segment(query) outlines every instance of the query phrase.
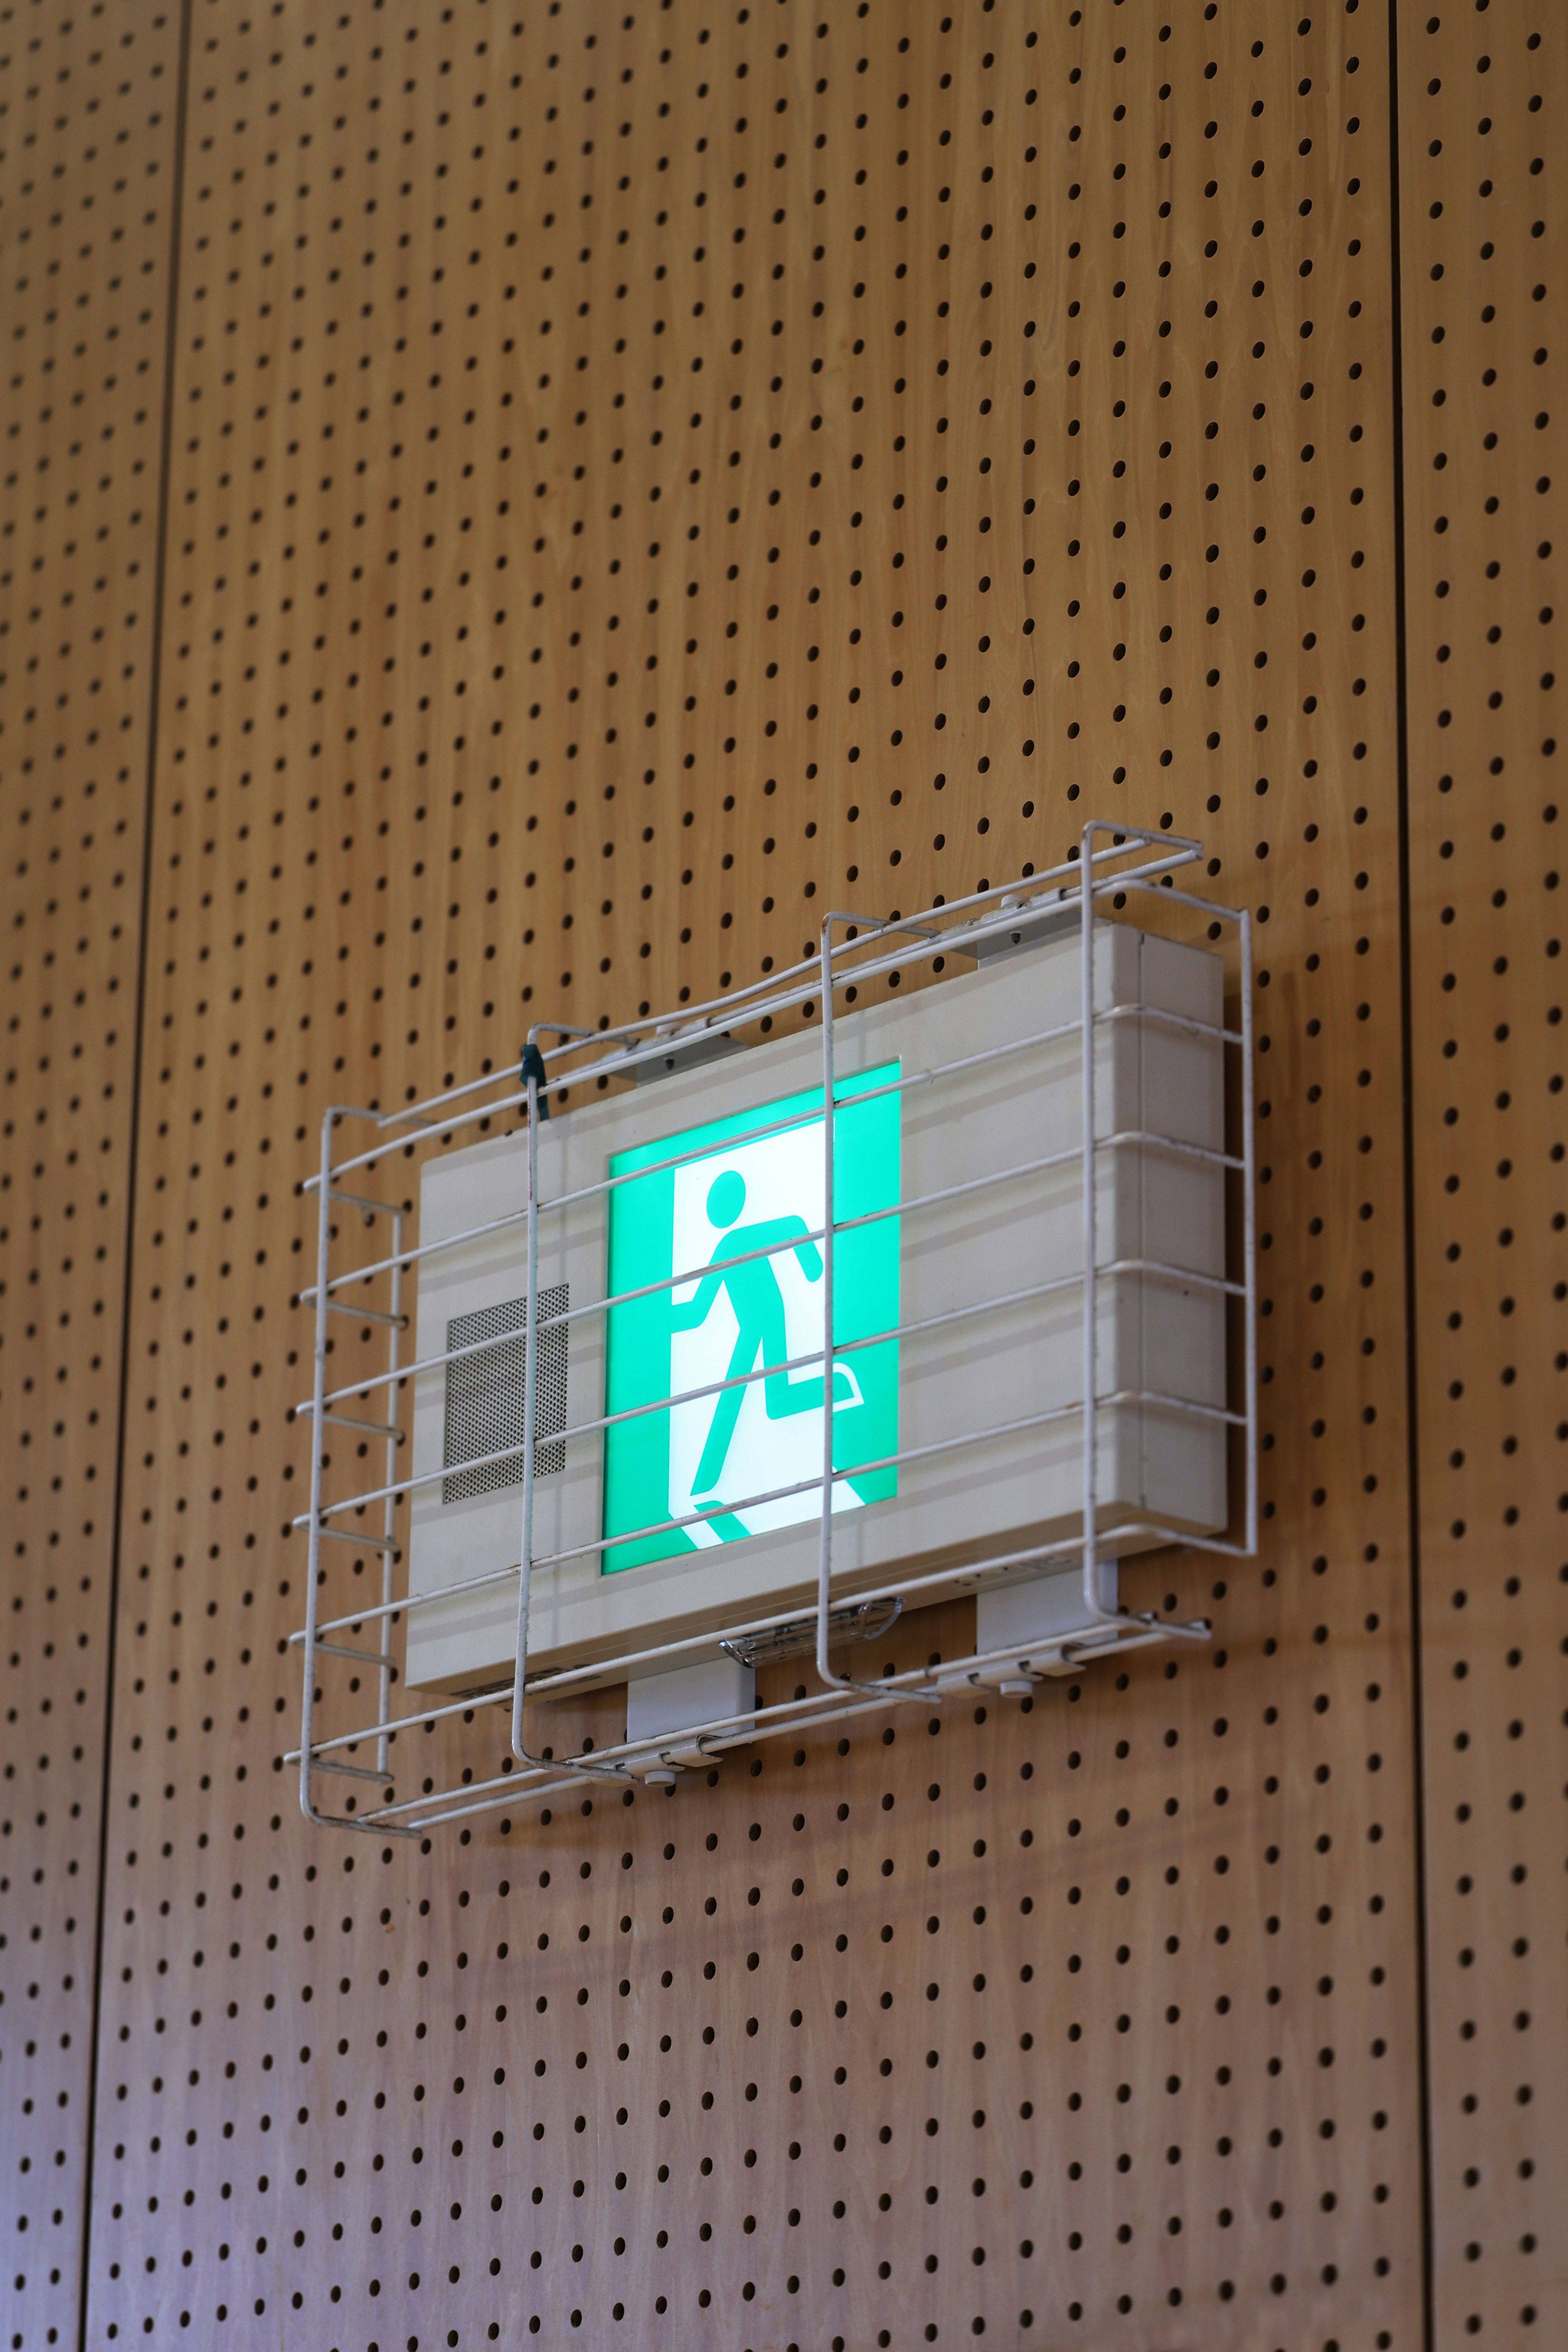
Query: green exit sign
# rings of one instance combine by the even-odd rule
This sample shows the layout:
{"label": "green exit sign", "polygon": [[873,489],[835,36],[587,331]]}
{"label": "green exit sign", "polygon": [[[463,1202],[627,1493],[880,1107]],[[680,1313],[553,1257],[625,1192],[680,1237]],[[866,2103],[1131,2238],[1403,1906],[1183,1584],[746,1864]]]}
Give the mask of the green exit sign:
{"label": "green exit sign", "polygon": [[[606,1573],[739,1541],[819,1517],[823,1456],[825,1289],[821,1241],[825,1218],[823,1095],[821,1087],[645,1141],[610,1159],[609,1293],[623,1301],[609,1309],[603,1523]],[[891,1062],[839,1081],[835,1089],[834,1211],[841,1231],[834,1250],[834,1364],[832,1508],[848,1512],[897,1494],[896,1467],[873,1467],[898,1451],[899,1340],[900,1275],[898,1210],[901,1175],[901,1101],[898,1063]]]}

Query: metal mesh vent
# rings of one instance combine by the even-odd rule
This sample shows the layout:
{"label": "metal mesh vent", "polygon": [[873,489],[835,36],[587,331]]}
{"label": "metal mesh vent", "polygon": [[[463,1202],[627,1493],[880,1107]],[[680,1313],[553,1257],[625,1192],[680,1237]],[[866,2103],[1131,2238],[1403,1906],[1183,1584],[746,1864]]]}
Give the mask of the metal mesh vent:
{"label": "metal mesh vent", "polygon": [[[522,1484],[527,1301],[519,1299],[448,1320],[445,1343],[449,1352],[493,1338],[499,1343],[447,1365],[444,1467],[478,1462],[485,1466],[455,1470],[443,1481],[443,1503],[450,1503]],[[570,1307],[570,1285],[562,1284],[538,1292],[535,1412],[535,1478],[565,1471],[565,1445],[558,1434],[566,1428],[570,1326],[562,1319]],[[497,1462],[486,1459],[509,1448],[518,1449]]]}

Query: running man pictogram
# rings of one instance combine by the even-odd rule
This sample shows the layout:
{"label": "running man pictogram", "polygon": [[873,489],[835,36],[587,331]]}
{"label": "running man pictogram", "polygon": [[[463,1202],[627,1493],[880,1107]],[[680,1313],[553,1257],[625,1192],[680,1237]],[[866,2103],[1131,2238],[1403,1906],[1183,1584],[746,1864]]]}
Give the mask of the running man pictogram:
{"label": "running man pictogram", "polygon": [[[803,1275],[813,1285],[822,1279],[823,1263],[804,1220],[793,1215],[737,1226],[746,1201],[746,1183],[738,1170],[721,1172],[708,1191],[706,1213],[721,1234],[693,1300],[672,1307],[672,1329],[691,1331],[704,1325],[721,1291],[727,1291],[738,1329],[726,1379],[738,1382],[762,1360],[765,1409],[769,1421],[783,1420],[821,1407],[825,1399],[822,1375],[792,1378],[781,1369],[789,1356],[783,1295],[770,1257],[749,1255],[790,1244]],[[738,1384],[720,1391],[692,1488],[694,1496],[716,1493],[747,1388]],[[858,1382],[848,1365],[834,1364],[834,1404],[859,1405],[863,1402]],[[750,1262],[728,1264],[738,1256]]]}

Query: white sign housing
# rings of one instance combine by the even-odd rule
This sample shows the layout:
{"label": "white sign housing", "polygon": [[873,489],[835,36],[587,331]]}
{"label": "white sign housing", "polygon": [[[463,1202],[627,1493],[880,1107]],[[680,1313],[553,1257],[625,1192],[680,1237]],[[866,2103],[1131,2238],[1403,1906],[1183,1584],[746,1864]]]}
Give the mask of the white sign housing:
{"label": "white sign housing", "polygon": [[[812,1030],[559,1113],[538,1129],[538,1341],[529,1675],[588,1664],[816,1604],[823,1411],[821,1047]],[[1082,1262],[1080,940],[1072,931],[835,1022],[834,1602],[917,1572],[953,1571],[926,1599],[967,1589],[975,1562],[1076,1541],[1082,1530]],[[1210,1535],[1227,1525],[1225,1216],[1222,964],[1212,954],[1109,921],[1093,928],[1099,1530],[1107,1558],[1162,1539],[1147,1525]],[[413,1443],[410,1592],[423,1595],[519,1564],[527,1135],[519,1131],[425,1163],[419,1224],[420,1258],[417,1360],[468,1351],[416,1377]],[[494,1686],[514,1668],[516,1576],[411,1612],[406,1679],[446,1692]],[[665,1266],[639,1301],[602,1309],[611,1263]]]}

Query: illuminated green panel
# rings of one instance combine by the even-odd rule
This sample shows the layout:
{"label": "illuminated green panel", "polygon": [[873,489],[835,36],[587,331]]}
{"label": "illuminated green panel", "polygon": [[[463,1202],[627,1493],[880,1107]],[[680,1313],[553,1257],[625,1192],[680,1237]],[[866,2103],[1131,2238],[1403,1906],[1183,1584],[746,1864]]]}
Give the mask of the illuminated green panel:
{"label": "illuminated green panel", "polygon": [[[605,1549],[607,1572],[810,1520],[819,1516],[822,1444],[823,1280],[818,1235],[824,1223],[822,1093],[818,1087],[613,1155],[611,1201],[609,1286],[612,1295],[650,1288],[678,1272],[695,1276],[613,1307],[608,1317],[607,1412],[664,1406],[609,1428],[605,1442],[604,1534],[633,1538]],[[897,1452],[899,1348],[893,1339],[852,1351],[835,1365],[833,1508],[852,1510],[897,1492],[896,1468],[862,1469]],[[900,1202],[900,1092],[874,1093],[898,1079],[898,1063],[835,1082],[835,1212],[839,1224]],[[837,1238],[834,1265],[834,1347],[895,1329],[899,1319],[899,1218],[890,1215]],[[758,1379],[670,1407],[671,1395],[787,1363]]]}

